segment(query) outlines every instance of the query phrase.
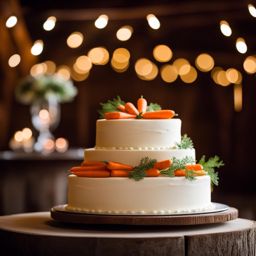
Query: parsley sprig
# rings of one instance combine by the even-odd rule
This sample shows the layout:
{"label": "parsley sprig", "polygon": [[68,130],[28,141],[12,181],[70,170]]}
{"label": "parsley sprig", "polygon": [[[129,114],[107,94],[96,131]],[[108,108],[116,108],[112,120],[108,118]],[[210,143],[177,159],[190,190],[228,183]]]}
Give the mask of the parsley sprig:
{"label": "parsley sprig", "polygon": [[189,170],[187,170],[185,168],[187,164],[190,164],[194,162],[193,158],[191,157],[186,156],[185,158],[181,159],[173,158],[172,163],[172,164],[168,169],[161,171],[161,174],[164,175],[171,177],[174,177],[175,175],[175,170],[182,169],[184,169],[185,171],[185,177],[189,180],[194,180],[195,178],[193,174],[193,171]]}
{"label": "parsley sprig", "polygon": [[132,171],[129,172],[129,178],[131,178],[137,181],[141,180],[142,179],[146,176],[146,170],[153,168],[154,164],[157,162],[156,159],[150,159],[149,157],[145,157],[143,158],[142,158],[139,165],[135,167]]}
{"label": "parsley sprig", "polygon": [[155,103],[150,103],[147,107],[147,112],[161,110],[161,106],[159,104]]}
{"label": "parsley sprig", "polygon": [[193,142],[190,137],[186,134],[184,134],[181,139],[181,142],[176,144],[177,148],[180,149],[190,149],[194,148]]}
{"label": "parsley sprig", "polygon": [[218,172],[215,171],[215,168],[219,168],[224,165],[223,161],[217,156],[215,154],[215,156],[208,159],[208,161],[206,161],[206,158],[204,154],[200,160],[199,159],[199,164],[201,164],[202,165],[204,170],[207,172],[211,179],[212,186],[214,185],[218,186],[219,182],[219,179]]}

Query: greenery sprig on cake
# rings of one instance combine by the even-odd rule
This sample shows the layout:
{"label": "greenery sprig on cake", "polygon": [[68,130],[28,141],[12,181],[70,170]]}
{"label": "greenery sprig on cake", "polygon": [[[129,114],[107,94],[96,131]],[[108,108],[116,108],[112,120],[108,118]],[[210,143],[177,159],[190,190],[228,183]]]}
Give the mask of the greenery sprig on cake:
{"label": "greenery sprig on cake", "polygon": [[146,99],[142,95],[137,101],[136,107],[132,102],[124,102],[118,95],[117,97],[104,103],[100,103],[101,109],[99,110],[100,118],[111,119],[168,119],[172,118],[177,115],[174,110],[168,109],[162,109],[160,105],[156,103],[148,103]]}
{"label": "greenery sprig on cake", "polygon": [[185,134],[181,137],[181,141],[180,143],[176,143],[176,147],[179,149],[190,149],[194,148],[193,142],[190,137],[189,138],[187,134]]}

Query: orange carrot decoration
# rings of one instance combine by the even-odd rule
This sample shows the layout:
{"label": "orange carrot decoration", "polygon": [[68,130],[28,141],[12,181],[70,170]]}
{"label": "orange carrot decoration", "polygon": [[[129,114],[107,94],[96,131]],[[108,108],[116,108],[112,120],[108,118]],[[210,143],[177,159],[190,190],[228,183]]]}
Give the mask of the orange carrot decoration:
{"label": "orange carrot decoration", "polygon": [[72,167],[70,170],[71,173],[74,173],[84,171],[90,171],[105,170],[105,166],[74,166],[76,167]]}
{"label": "orange carrot decoration", "polygon": [[172,162],[171,160],[164,160],[162,161],[157,162],[154,164],[154,168],[161,170],[169,168],[171,166]]}
{"label": "orange carrot decoration", "polygon": [[203,170],[199,170],[197,171],[193,171],[193,175],[196,176],[202,176],[206,175],[206,172]]}
{"label": "orange carrot decoration", "polygon": [[185,168],[188,170],[200,171],[203,170],[203,166],[200,164],[188,164],[190,165],[186,165]]}
{"label": "orange carrot decoration", "polygon": [[115,112],[108,112],[104,114],[106,120],[107,119],[132,119],[136,118],[136,115],[131,114],[123,112],[119,112],[117,111]]}
{"label": "orange carrot decoration", "polygon": [[82,166],[97,166],[106,167],[106,163],[101,161],[90,161],[86,160],[82,162],[81,165]]}
{"label": "orange carrot decoration", "polygon": [[160,175],[160,171],[159,170],[155,168],[152,168],[145,171],[146,172],[146,176],[149,177],[158,177]]}
{"label": "orange carrot decoration", "polygon": [[107,169],[112,170],[127,170],[129,171],[133,169],[133,166],[117,162],[109,161],[107,165]]}
{"label": "orange carrot decoration", "polygon": [[105,170],[95,170],[91,171],[87,170],[89,171],[82,171],[74,173],[76,175],[79,177],[85,177],[100,178],[108,177],[110,176],[110,172]]}
{"label": "orange carrot decoration", "polygon": [[140,114],[142,114],[146,112],[147,108],[147,102],[145,98],[144,99],[142,95],[137,101],[137,108]]}
{"label": "orange carrot decoration", "polygon": [[117,106],[117,109],[123,112],[126,112],[125,106],[121,104]]}
{"label": "orange carrot decoration", "polygon": [[111,177],[129,177],[129,171],[125,170],[111,170]]}
{"label": "orange carrot decoration", "polygon": [[133,103],[129,102],[128,101],[125,105],[125,108],[126,112],[130,113],[128,114],[137,115],[135,116],[139,115],[139,111],[138,110],[134,105]]}
{"label": "orange carrot decoration", "polygon": [[183,169],[178,169],[174,171],[175,176],[185,176],[186,175],[186,171]]}
{"label": "orange carrot decoration", "polygon": [[169,119],[175,116],[175,111],[171,110],[156,110],[158,111],[146,112],[142,115],[143,119]]}

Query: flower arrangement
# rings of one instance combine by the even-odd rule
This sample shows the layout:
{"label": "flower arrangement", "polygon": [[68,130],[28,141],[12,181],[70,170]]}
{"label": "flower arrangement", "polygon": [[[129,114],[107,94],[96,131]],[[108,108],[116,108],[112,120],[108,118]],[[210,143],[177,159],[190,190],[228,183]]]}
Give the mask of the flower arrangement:
{"label": "flower arrangement", "polygon": [[76,96],[77,92],[76,88],[71,80],[65,80],[57,75],[41,75],[37,76],[29,76],[23,79],[17,87],[16,86],[15,93],[16,99],[20,102],[24,104],[30,104],[40,99],[48,99],[51,97],[56,97],[57,101],[61,103],[68,102],[72,100]]}

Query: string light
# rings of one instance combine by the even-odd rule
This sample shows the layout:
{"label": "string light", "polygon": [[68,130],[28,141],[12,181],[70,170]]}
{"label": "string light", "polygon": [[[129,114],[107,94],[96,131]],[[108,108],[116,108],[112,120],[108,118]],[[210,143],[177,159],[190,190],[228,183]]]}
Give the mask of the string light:
{"label": "string light", "polygon": [[66,41],[68,46],[71,48],[78,48],[83,42],[84,38],[82,33],[78,32],[72,32],[74,33],[70,34]]}
{"label": "string light", "polygon": [[241,73],[239,77],[239,72],[239,71],[233,68],[230,68],[226,70],[226,74],[227,80],[231,83],[237,83],[239,82],[239,78],[241,79]]}
{"label": "string light", "polygon": [[13,68],[19,65],[19,64],[21,60],[21,58],[19,54],[15,54],[11,56],[8,61],[8,65]]}
{"label": "string light", "polygon": [[126,71],[128,68],[129,67],[130,53],[126,48],[117,48],[113,53],[113,55],[111,61],[111,65],[114,70],[120,73]]}
{"label": "string light", "polygon": [[[198,75],[197,76],[197,72],[195,68],[191,66],[190,65],[189,71],[183,74],[181,72],[180,76],[181,80],[186,83],[192,83],[196,80]],[[183,65],[182,67],[184,67]]]}
{"label": "string light", "polygon": [[44,30],[48,31],[52,31],[50,30],[54,29],[56,22],[56,17],[54,16],[50,16],[50,18],[49,16],[45,22],[44,22],[43,26]]}
{"label": "string light", "polygon": [[90,58],[87,56],[83,55],[79,57],[76,60],[74,65],[73,66],[74,70],[79,74],[84,74],[89,72],[92,67],[92,63]]}
{"label": "string light", "polygon": [[224,36],[228,37],[232,35],[232,30],[228,22],[224,20],[221,20],[220,23],[220,28],[221,32]]}
{"label": "string light", "polygon": [[159,29],[161,24],[160,23],[160,22],[157,17],[153,14],[148,14],[146,18],[147,18],[148,23],[151,28],[155,30]]}
{"label": "string light", "polygon": [[6,21],[6,26],[7,28],[11,28],[15,26],[16,25],[18,20],[16,16],[12,15],[14,16],[10,16]]}
{"label": "string light", "polygon": [[96,48],[92,48],[88,53],[88,57],[92,60],[90,61],[95,65],[104,65],[108,63],[109,59],[109,53],[107,49],[102,47],[94,47]]}
{"label": "string light", "polygon": [[121,41],[128,41],[131,37],[133,32],[133,28],[130,26],[124,26],[119,29],[118,30],[116,34],[116,37]]}
{"label": "string light", "polygon": [[108,22],[108,16],[104,14],[101,15],[96,19],[95,24],[94,22],[96,28],[101,29],[105,28],[107,26]]}
{"label": "string light", "polygon": [[153,55],[156,60],[160,62],[166,62],[170,61],[171,57],[172,59],[173,54],[171,49],[166,45],[157,45],[153,50]]}
{"label": "string light", "polygon": [[140,76],[144,77],[148,75],[152,72],[153,67],[153,63],[149,60],[145,58],[140,58],[142,59],[138,59],[135,64],[135,70],[138,76]]}
{"label": "string light", "polygon": [[199,55],[198,55],[195,61],[195,64],[198,69],[203,72],[207,72],[211,70],[214,66],[214,60],[209,54],[203,53]]}
{"label": "string light", "polygon": [[40,63],[33,65],[30,70],[30,72],[31,76],[35,76],[45,74],[47,70],[47,66],[46,63]]}
{"label": "string light", "polygon": [[244,60],[243,65],[243,67],[246,72],[250,74],[252,74],[256,73],[256,58],[253,56],[249,56]]}
{"label": "string light", "polygon": [[63,78],[65,80],[69,80],[71,76],[71,72],[69,67],[65,65],[61,65],[63,66],[59,66],[57,70],[56,74]]}
{"label": "string light", "polygon": [[255,9],[254,5],[250,4],[248,4],[248,10],[251,16],[256,18],[256,7]]}
{"label": "string light", "polygon": [[31,49],[31,54],[35,56],[37,56],[41,54],[43,50],[44,45],[42,40],[36,40],[33,45]]}
{"label": "string light", "polygon": [[240,84],[235,84],[234,87],[234,108],[236,112],[240,112],[242,109],[243,100],[242,85]]}
{"label": "string light", "polygon": [[239,37],[236,41],[236,48],[239,53],[243,54],[247,52],[247,46],[245,40],[241,37]]}
{"label": "string light", "polygon": [[162,80],[168,83],[172,83],[173,82],[177,79],[178,75],[178,72],[176,67],[172,65],[168,64],[164,65],[161,69],[160,73]]}

